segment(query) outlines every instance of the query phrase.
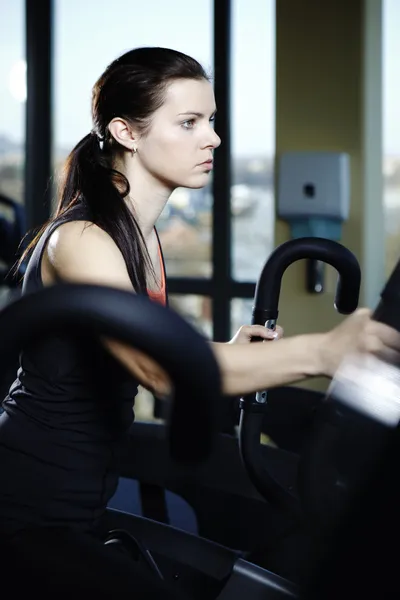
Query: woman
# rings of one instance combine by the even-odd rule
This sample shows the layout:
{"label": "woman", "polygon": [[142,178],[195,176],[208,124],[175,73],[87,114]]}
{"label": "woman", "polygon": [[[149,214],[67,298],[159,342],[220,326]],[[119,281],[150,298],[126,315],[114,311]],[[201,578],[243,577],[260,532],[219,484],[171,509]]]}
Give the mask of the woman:
{"label": "woman", "polygon": [[[74,147],[67,161],[64,184],[56,214],[33,243],[24,282],[24,294],[61,281],[107,285],[149,295],[155,301],[166,303],[165,272],[155,225],[171,193],[178,187],[201,188],[209,182],[214,151],[221,143],[212,126],[216,110],[213,89],[202,67],[193,59],[173,50],[141,47],[115,59],[93,87],[92,108],[93,130]],[[94,341],[55,336],[22,352],[20,372],[3,404],[5,411],[0,422],[0,527],[15,549],[29,558],[38,573],[46,561],[55,578],[72,583],[79,580],[95,593],[124,590],[130,585],[136,598],[160,597],[160,590],[146,583],[145,575],[134,572],[132,562],[103,546],[95,536],[97,525],[118,483],[114,457],[132,421],[132,403],[139,382],[161,395],[170,393],[170,382],[164,371],[146,356],[114,340]],[[332,375],[347,351],[381,352],[390,359],[397,356],[400,346],[398,333],[371,320],[368,310],[360,310],[328,333],[301,336],[280,340],[275,344],[212,344],[222,372],[224,394],[238,395],[292,382],[309,376]],[[261,328],[244,328],[233,341],[244,341],[254,335],[270,336]],[[164,588],[161,597],[170,597]]]}

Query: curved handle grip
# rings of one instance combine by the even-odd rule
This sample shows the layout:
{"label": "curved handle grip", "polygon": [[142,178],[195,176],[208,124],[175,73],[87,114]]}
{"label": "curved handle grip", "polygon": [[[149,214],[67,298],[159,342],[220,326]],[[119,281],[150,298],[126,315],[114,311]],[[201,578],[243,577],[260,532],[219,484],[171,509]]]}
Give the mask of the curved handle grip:
{"label": "curved handle grip", "polygon": [[339,243],[327,239],[310,237],[297,239],[286,242],[276,248],[264,265],[256,286],[254,305],[254,324],[263,324],[270,319],[276,319],[278,315],[278,309],[282,278],[287,268],[296,261],[303,259],[315,259],[331,265],[337,270],[339,275],[335,299],[335,308],[342,314],[351,314],[358,306],[361,278],[361,272],[359,264],[353,253]]}
{"label": "curved handle grip", "polygon": [[[0,364],[4,369],[27,343],[60,329],[67,334],[71,329],[82,330],[96,336],[108,336],[131,345],[152,357],[167,371],[176,387],[169,422],[169,433],[171,452],[174,459],[180,462],[193,463],[203,460],[209,454],[216,427],[216,411],[220,403],[220,375],[218,366],[209,344],[187,323],[171,310],[152,302],[147,298],[127,291],[92,285],[59,284],[22,297],[0,311]],[[197,426],[193,429],[188,427],[194,409],[197,415]]]}

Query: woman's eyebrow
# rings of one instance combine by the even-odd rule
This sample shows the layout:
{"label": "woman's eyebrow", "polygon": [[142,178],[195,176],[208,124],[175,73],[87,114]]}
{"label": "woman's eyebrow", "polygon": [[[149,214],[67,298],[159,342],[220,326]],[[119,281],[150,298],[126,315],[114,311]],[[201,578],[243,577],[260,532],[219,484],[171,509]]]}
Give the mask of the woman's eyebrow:
{"label": "woman's eyebrow", "polygon": [[[186,111],[188,112],[179,113],[178,116],[184,116],[193,115],[199,118],[203,118],[206,116],[202,113],[201,113],[194,111]],[[212,114],[211,116],[213,116],[215,115],[217,111],[215,110]]]}

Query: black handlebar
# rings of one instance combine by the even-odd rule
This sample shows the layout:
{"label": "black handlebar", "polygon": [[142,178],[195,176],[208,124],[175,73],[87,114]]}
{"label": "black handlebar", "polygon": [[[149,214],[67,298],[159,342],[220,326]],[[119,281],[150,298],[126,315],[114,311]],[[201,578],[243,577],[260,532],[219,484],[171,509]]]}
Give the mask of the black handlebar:
{"label": "black handlebar", "polygon": [[361,271],[357,259],[347,248],[336,242],[321,238],[310,237],[291,240],[276,248],[264,265],[256,286],[253,317],[253,323],[263,325],[270,319],[277,319],[282,278],[287,268],[296,261],[303,259],[313,259],[329,264],[337,270],[339,276],[337,285],[334,306],[340,314],[351,314],[357,307],[358,303],[361,278]]}
{"label": "black handlebar", "polygon": [[[277,317],[282,278],[288,266],[301,259],[314,259],[330,264],[337,270],[339,275],[335,299],[335,308],[342,314],[351,313],[358,307],[361,273],[357,259],[348,249],[336,242],[320,238],[302,238],[285,242],[273,252],[265,264],[256,286],[252,323],[265,325],[270,321],[276,321]],[[252,393],[241,400],[240,437],[240,448],[242,459],[255,487],[267,501],[280,509],[284,508],[291,513],[297,515],[302,512],[297,490],[285,488],[269,471],[263,460],[260,444],[265,404],[256,401],[256,396]]]}
{"label": "black handlebar", "polygon": [[[61,284],[22,297],[0,311],[0,363],[5,369],[26,344],[41,338],[57,329],[69,331],[78,329],[96,336],[107,336],[128,344],[146,353],[159,363],[169,374],[175,386],[169,421],[169,437],[171,452],[174,459],[183,463],[195,463],[204,459],[210,451],[216,428],[216,411],[220,403],[220,376],[219,369],[209,344],[187,323],[171,310],[152,302],[148,298],[126,291],[93,285]],[[194,410],[197,415],[197,427],[189,428]]]}

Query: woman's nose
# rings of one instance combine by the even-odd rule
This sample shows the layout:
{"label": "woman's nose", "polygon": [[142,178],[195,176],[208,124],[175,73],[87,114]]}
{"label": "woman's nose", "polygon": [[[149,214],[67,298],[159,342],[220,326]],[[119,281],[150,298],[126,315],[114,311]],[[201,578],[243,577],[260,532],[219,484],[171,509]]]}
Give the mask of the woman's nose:
{"label": "woman's nose", "polygon": [[205,141],[204,148],[212,148],[214,149],[220,146],[221,142],[221,138],[218,135],[213,129],[210,130],[210,134],[211,135],[207,136],[207,140]]}
{"label": "woman's nose", "polygon": [[221,144],[221,139],[215,131],[213,129],[214,139],[213,144],[213,148],[218,148]]}

